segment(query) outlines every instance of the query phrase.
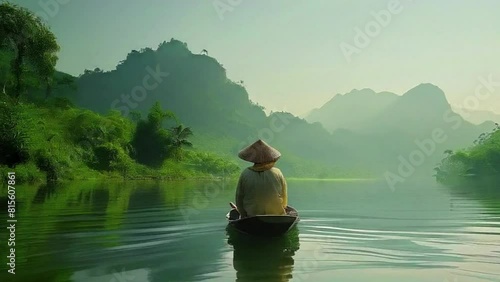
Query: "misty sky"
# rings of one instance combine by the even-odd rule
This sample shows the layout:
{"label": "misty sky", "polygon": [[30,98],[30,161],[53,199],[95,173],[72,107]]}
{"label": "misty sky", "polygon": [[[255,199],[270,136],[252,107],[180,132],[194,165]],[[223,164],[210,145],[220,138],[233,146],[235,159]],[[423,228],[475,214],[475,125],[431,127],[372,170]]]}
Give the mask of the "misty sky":
{"label": "misty sky", "polygon": [[[390,91],[401,94],[422,82],[434,83],[444,90],[451,104],[461,106],[466,97],[474,94],[474,89],[479,83],[478,78],[491,76],[500,83],[500,0],[465,1],[401,0],[397,9],[392,8],[391,19],[370,40],[367,46],[355,45],[356,26],[363,30],[374,18],[373,13],[388,9],[389,0],[319,0],[315,1],[307,0],[141,0],[14,0],[14,2],[35,11],[44,11],[43,3],[61,2],[58,13],[50,13],[48,22],[57,37],[62,48],[57,69],[76,75],[82,73],[85,68],[111,70],[133,49],[148,47],[156,48],[160,42],[174,38],[187,42],[189,48],[196,54],[204,48],[226,68],[231,79],[244,81],[251,98],[269,110],[285,110],[300,115],[328,101],[334,94],[348,92],[355,88],[371,88],[377,91]],[[479,108],[500,112],[500,84],[488,99],[480,100]],[[343,42],[359,49],[347,60],[340,47]],[[222,9],[226,3],[235,3],[230,11],[216,10],[215,5]]]}

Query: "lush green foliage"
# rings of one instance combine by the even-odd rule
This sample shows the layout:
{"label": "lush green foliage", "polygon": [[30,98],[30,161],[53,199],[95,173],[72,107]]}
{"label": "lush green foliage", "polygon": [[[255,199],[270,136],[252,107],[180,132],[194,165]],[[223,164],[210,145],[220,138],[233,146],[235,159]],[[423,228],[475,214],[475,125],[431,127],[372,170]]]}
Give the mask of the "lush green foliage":
{"label": "lush green foliage", "polygon": [[[23,76],[27,73],[34,73],[35,75],[30,77],[35,77],[45,85],[46,89],[46,95],[49,96],[53,82],[53,77],[57,60],[56,54],[59,50],[59,46],[54,35],[41,19],[29,10],[7,2],[0,3],[0,49],[10,56],[11,67],[10,71],[14,86],[11,97],[18,99],[24,90],[24,83]],[[3,70],[3,85],[8,84],[9,77]]]}
{"label": "lush green foliage", "polygon": [[193,135],[192,131],[189,127],[185,127],[185,126],[181,124],[170,129],[171,137],[170,141],[171,143],[170,147],[171,149],[171,155],[178,160],[181,160],[183,157],[183,147],[192,147],[193,145],[187,138]]}
{"label": "lush green foliage", "polygon": [[14,104],[11,104],[6,101],[0,101],[0,163],[4,164],[10,167],[12,167],[20,163],[24,162],[28,159],[27,140],[26,132],[24,128],[22,128],[22,117],[19,112],[20,107]]}
{"label": "lush green foliage", "polygon": [[189,161],[188,165],[196,169],[205,173],[214,174],[218,174],[229,175],[239,172],[239,166],[232,162],[225,161],[225,160],[212,153],[191,151],[186,152],[186,157]]}
{"label": "lush green foliage", "polygon": [[450,150],[445,151],[446,156],[438,167],[436,167],[436,177],[438,181],[445,182],[453,181],[460,177],[489,177],[494,176],[498,177],[500,174],[500,127],[498,122],[492,132],[482,134],[474,141],[474,145],[467,149],[454,152]]}
{"label": "lush green foliage", "polygon": [[[0,172],[17,171],[19,180],[27,182],[72,180],[107,177],[140,179],[165,178],[170,179],[192,177],[204,177],[212,175],[228,175],[237,171],[237,164],[213,155],[195,151],[182,152],[183,158],[179,160],[168,154],[163,155],[163,159],[157,159],[154,167],[149,167],[136,162],[134,156],[133,136],[137,136],[136,124],[116,112],[111,112],[106,115],[100,115],[90,111],[73,108],[59,99],[52,99],[41,105],[26,103],[15,104],[3,101],[1,105],[0,134],[2,141],[0,148],[3,157],[0,161]],[[163,129],[163,134],[168,134],[167,143],[158,145],[170,148],[172,139],[170,131]],[[155,119],[154,115],[156,109],[152,109],[151,121]]]}
{"label": "lush green foliage", "polygon": [[134,156],[137,161],[142,164],[153,167],[161,167],[165,159],[169,156],[171,143],[171,137],[168,130],[167,130],[162,126],[166,120],[174,117],[173,113],[167,111],[163,111],[158,101],[150,110],[146,120],[139,120],[131,143],[134,150]]}

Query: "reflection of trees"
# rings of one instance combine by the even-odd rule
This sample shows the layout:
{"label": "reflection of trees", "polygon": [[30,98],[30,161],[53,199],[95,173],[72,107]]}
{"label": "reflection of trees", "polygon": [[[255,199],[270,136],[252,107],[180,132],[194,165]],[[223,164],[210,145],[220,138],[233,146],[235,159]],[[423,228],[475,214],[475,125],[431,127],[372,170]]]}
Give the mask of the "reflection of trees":
{"label": "reflection of trees", "polygon": [[492,214],[496,214],[500,213],[500,191],[498,183],[500,179],[499,175],[494,177],[466,178],[463,179],[459,182],[452,186],[449,186],[449,190],[451,194],[457,197],[463,197],[472,198],[482,203]]}
{"label": "reflection of trees", "polygon": [[238,233],[230,228],[228,228],[228,243],[234,247],[233,262],[234,269],[237,271],[237,281],[258,281],[262,280],[269,281],[289,281],[292,277],[294,261],[293,257],[299,248],[298,228],[294,227],[287,235],[277,238],[261,238],[248,236]]}
{"label": "reflection of trees", "polygon": [[[19,202],[17,215],[20,223],[17,232],[16,254],[19,264],[16,268],[24,269],[22,281],[71,281],[75,267],[91,276],[112,274],[117,270],[130,270],[147,269],[149,281],[193,281],[219,267],[209,263],[221,259],[221,250],[226,246],[220,229],[214,230],[212,216],[216,216],[222,226],[223,214],[210,214],[210,206],[227,205],[225,194],[233,191],[222,191],[216,198],[210,199],[210,205],[200,210],[199,216],[193,216],[192,223],[186,224],[178,209],[192,204],[193,197],[204,194],[206,182],[187,181],[177,182],[135,182],[78,182],[55,186],[42,186],[38,189],[19,189]],[[6,245],[1,245],[0,250],[3,254]]]}
{"label": "reflection of trees", "polygon": [[[131,195],[133,193],[134,187],[131,185],[118,185],[109,185],[106,190],[108,193],[108,200],[105,211],[106,215],[104,224],[104,228],[108,231],[119,230],[122,226],[124,215],[127,212]],[[105,241],[108,247],[112,246],[119,245],[119,241],[120,237],[117,233],[110,232]]]}
{"label": "reflection of trees", "polygon": [[193,189],[200,183],[196,182],[193,183],[185,181],[181,182],[176,181],[172,181],[165,184],[161,186],[161,196],[166,209],[176,209],[181,206],[185,205],[186,197],[186,191]]}
{"label": "reflection of trees", "polygon": [[67,231],[81,230],[89,227],[89,221],[82,220],[82,216],[94,211],[92,207],[98,207],[99,203],[94,199],[98,198],[107,197],[107,193],[96,193],[94,189],[95,183],[77,183],[68,185],[43,185],[35,189],[31,187],[17,186],[16,216],[18,221],[16,225],[16,267],[17,271],[16,278],[20,281],[69,281],[73,270],[67,266],[68,260],[60,253],[67,248],[71,248],[70,243],[63,235]]}

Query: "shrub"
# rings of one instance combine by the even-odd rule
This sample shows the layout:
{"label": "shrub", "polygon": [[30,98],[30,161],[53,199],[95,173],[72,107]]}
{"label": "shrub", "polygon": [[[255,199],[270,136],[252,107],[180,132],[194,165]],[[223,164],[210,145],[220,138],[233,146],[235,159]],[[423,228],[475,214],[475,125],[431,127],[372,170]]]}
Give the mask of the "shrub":
{"label": "shrub", "polygon": [[74,105],[68,98],[62,97],[57,97],[53,99],[53,104],[56,108],[67,109],[74,107]]}
{"label": "shrub", "polygon": [[60,165],[54,157],[47,152],[42,150],[39,150],[35,153],[34,157],[36,166],[42,171],[46,172],[46,178],[47,182],[56,182],[60,177],[61,169]]}
{"label": "shrub", "polygon": [[44,173],[32,162],[28,162],[26,163],[20,164],[16,166],[13,170],[16,174],[16,178],[19,182],[26,183],[30,183],[43,182],[45,177]]}
{"label": "shrub", "polygon": [[119,150],[117,147],[110,143],[105,143],[107,144],[97,146],[93,150],[95,158],[94,164],[94,168],[98,170],[107,170],[107,171],[111,170],[111,167],[114,162],[117,162],[119,154]]}
{"label": "shrub", "polygon": [[29,157],[27,146],[28,140],[28,135],[22,125],[23,120],[20,114],[21,107],[7,102],[0,102],[0,164],[4,164],[10,167],[12,167],[16,165],[27,161]]}
{"label": "shrub", "polygon": [[230,175],[235,173],[239,171],[240,169],[238,165],[231,161],[223,159],[213,154],[203,152],[199,152],[189,151],[187,161],[189,165],[195,168],[199,171],[204,173],[215,174],[223,174]]}

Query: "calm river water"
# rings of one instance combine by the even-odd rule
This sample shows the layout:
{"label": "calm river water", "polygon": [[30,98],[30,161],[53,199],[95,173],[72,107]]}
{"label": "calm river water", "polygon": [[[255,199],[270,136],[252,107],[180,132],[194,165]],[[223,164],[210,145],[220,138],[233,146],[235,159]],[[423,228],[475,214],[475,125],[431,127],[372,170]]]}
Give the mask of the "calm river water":
{"label": "calm river water", "polygon": [[[429,180],[405,184],[393,191],[383,182],[371,181],[289,181],[289,202],[300,212],[301,222],[286,237],[266,240],[244,237],[226,231],[225,215],[229,209],[228,202],[234,199],[235,182],[182,182],[78,183],[57,187],[17,187],[16,275],[8,275],[6,267],[6,240],[1,240],[2,267],[1,281],[65,281],[98,282],[195,281],[378,281],[453,282],[500,281],[500,195],[490,192],[482,192],[481,187],[466,189],[452,189],[440,186]],[[6,211],[5,196],[1,198],[1,208]],[[2,223],[6,222],[6,212],[2,212]]]}

